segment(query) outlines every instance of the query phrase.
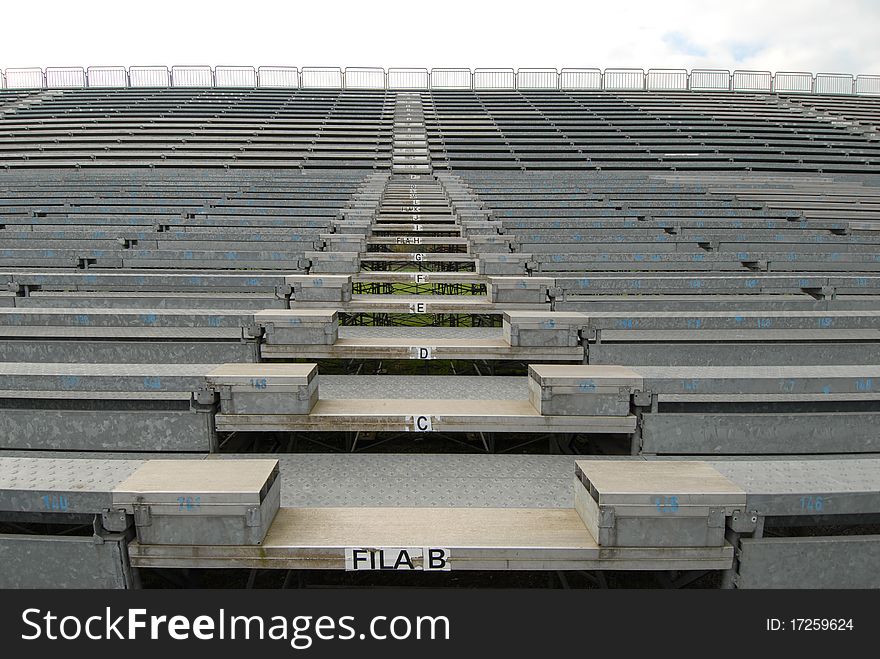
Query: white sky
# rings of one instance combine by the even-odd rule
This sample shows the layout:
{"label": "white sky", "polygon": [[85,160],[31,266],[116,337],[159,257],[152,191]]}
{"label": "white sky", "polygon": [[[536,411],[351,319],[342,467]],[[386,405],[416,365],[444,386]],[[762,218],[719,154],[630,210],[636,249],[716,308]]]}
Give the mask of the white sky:
{"label": "white sky", "polygon": [[175,0],[51,2],[6,0],[0,7],[0,69],[28,66],[151,65],[230,65],[476,67],[566,67],[711,68],[880,74],[880,0],[777,0],[773,1],[621,0],[562,2],[557,0],[488,2],[454,0],[366,1],[315,0],[308,2],[253,0],[248,2]]}

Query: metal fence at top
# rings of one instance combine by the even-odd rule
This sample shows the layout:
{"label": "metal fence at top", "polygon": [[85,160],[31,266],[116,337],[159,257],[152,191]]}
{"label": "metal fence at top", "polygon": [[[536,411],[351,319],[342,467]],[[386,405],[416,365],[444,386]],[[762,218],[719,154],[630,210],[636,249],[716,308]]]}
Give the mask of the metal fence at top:
{"label": "metal fence at top", "polygon": [[640,90],[644,89],[645,83],[645,72],[641,69],[606,69],[604,75],[604,89],[609,90]]}
{"label": "metal fence at top", "polygon": [[559,81],[559,73],[554,69],[520,69],[516,74],[516,88],[522,90],[549,90],[558,89]]}
{"label": "metal fence at top", "polygon": [[85,70],[81,67],[47,67],[45,73],[46,87],[50,89],[55,88],[82,88],[86,86],[86,75]]}
{"label": "metal fence at top", "polygon": [[453,90],[472,89],[473,83],[471,69],[458,68],[460,69],[432,69],[430,76],[430,88],[436,90]]}
{"label": "metal fence at top", "polygon": [[434,69],[350,67],[344,70],[337,67],[304,67],[266,66],[255,69],[249,66],[175,66],[170,69],[165,66],[94,66],[87,67],[10,68],[0,72],[0,88],[13,89],[107,88],[216,87],[311,89],[478,90],[649,91],[732,91],[758,93],[801,93],[880,96],[880,75],[828,73],[749,71],[661,69],[581,68],[547,69],[487,69],[439,68]]}
{"label": "metal fence at top", "polygon": [[133,66],[129,68],[129,87],[166,87],[170,86],[170,73],[167,67],[151,66]]}
{"label": "metal fence at top", "polygon": [[880,95],[880,75],[858,75],[855,80],[854,89],[854,94],[865,94]]}
{"label": "metal fence at top", "polygon": [[171,70],[171,76],[172,86],[177,87],[210,87],[214,86],[214,73],[210,66],[174,66]]}
{"label": "metal fence at top", "polygon": [[766,71],[746,71],[738,70],[733,73],[731,88],[735,91],[768,92],[772,91],[773,77],[772,72]]}
{"label": "metal fence at top", "polygon": [[263,88],[299,88],[299,70],[295,67],[283,67],[269,66],[267,67],[259,67],[257,71],[257,86]]}
{"label": "metal fence at top", "polygon": [[257,86],[257,74],[254,67],[240,66],[217,66],[214,72],[214,82],[216,87],[239,88],[252,88]]}
{"label": "metal fence at top", "polygon": [[560,73],[560,79],[559,88],[565,90],[602,90],[602,73],[600,69],[563,69]]}
{"label": "metal fence at top", "polygon": [[368,68],[347,68],[344,73],[344,85],[346,89],[384,89],[386,85],[385,72],[383,68]]}
{"label": "metal fence at top", "polygon": [[731,89],[731,76],[729,71],[725,70],[695,69],[690,73],[688,89],[698,91],[725,91]]}
{"label": "metal fence at top", "polygon": [[476,90],[512,90],[516,89],[516,72],[512,69],[475,69],[473,73],[473,88]]}
{"label": "metal fence at top", "polygon": [[814,89],[816,93],[823,94],[852,94],[854,81],[852,75],[842,74],[819,73],[815,77]]}
{"label": "metal fence at top", "polygon": [[811,73],[803,72],[777,72],[774,78],[773,85],[774,91],[782,93],[807,93],[812,92],[813,78]]}
{"label": "metal fence at top", "polygon": [[102,66],[88,67],[86,74],[88,86],[98,88],[106,87],[109,88],[123,88],[129,86],[128,79],[128,73],[124,67]]}
{"label": "metal fence at top", "polygon": [[429,75],[427,69],[407,68],[389,68],[387,75],[387,88],[390,90],[427,90],[429,87]]}
{"label": "metal fence at top", "polygon": [[645,88],[652,91],[663,91],[688,90],[688,72],[683,69],[649,69],[645,77]]}
{"label": "metal fence at top", "polygon": [[38,68],[21,68],[17,69],[8,69],[5,71],[6,87],[10,89],[40,89],[45,87],[45,78],[42,70]]}
{"label": "metal fence at top", "polygon": [[335,67],[305,67],[301,70],[300,81],[301,88],[320,88],[341,89],[343,80],[342,75],[342,69]]}

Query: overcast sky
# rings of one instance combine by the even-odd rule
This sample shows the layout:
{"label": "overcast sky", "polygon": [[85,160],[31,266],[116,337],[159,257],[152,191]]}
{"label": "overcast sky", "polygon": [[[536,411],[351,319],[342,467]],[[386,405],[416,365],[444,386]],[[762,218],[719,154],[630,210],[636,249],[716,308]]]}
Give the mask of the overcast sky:
{"label": "overcast sky", "polygon": [[310,2],[149,0],[137,3],[112,0],[50,2],[35,0],[0,4],[0,67],[79,65],[227,64],[231,65],[476,67],[568,67],[711,68],[880,74],[880,0],[742,0],[718,2],[688,0],[561,2],[556,0],[489,2],[446,0],[351,2],[316,0]]}

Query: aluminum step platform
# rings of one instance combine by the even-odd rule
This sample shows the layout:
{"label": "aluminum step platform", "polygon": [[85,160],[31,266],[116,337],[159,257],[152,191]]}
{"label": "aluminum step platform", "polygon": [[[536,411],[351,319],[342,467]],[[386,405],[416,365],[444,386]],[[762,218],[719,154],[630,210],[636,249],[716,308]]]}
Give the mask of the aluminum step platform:
{"label": "aluminum step platform", "polygon": [[[544,455],[310,453],[293,455],[251,454],[247,457],[277,459],[280,466],[281,506],[295,508],[472,508],[565,509],[573,507],[571,485],[576,461],[591,456]],[[746,507],[766,516],[816,517],[818,512],[827,515],[874,514],[880,511],[880,456],[830,456],[734,456],[723,458],[605,456],[606,460],[627,462],[690,460],[707,463],[746,492]],[[64,512],[45,503],[43,495],[75,495],[67,501],[67,513],[100,513],[111,505],[111,491],[154,455],[146,453],[100,454],[49,452],[36,455],[20,451],[0,451],[0,512]],[[218,454],[174,456],[181,461],[236,461],[243,456]],[[818,511],[801,501],[802,497],[823,497],[827,505]]]}
{"label": "aluminum step platform", "polygon": [[136,542],[129,546],[130,558],[134,567],[221,567],[291,569],[354,569],[354,550],[378,547],[410,548],[408,554],[421,568],[424,549],[439,548],[449,559],[442,569],[465,570],[556,570],[589,569],[638,570],[675,569],[726,569],[731,565],[733,548],[729,545],[717,548],[623,549],[608,553],[597,545],[574,510],[375,508],[347,509],[326,508],[316,509],[282,508],[262,545],[258,547],[203,547],[142,545]]}
{"label": "aluminum step platform", "polygon": [[292,302],[290,308],[329,308],[348,313],[442,314],[490,314],[499,315],[506,309],[512,307],[535,310],[550,310],[550,303],[497,304],[484,295],[371,295],[363,294],[361,295],[352,295],[351,300],[342,304],[315,302],[301,304]]}
{"label": "aluminum step platform", "polygon": [[488,281],[485,275],[468,272],[404,272],[373,271],[369,272],[361,272],[351,276],[352,283],[396,283],[419,284],[455,284],[459,283],[466,284],[484,284]]}
{"label": "aluminum step platform", "polygon": [[396,327],[344,326],[338,328],[338,338],[330,345],[277,343],[270,339],[261,345],[260,354],[265,359],[290,359],[295,358],[318,359],[411,359],[434,360],[439,359],[464,360],[571,361],[582,362],[585,350],[578,346],[512,346],[501,328],[459,327]]}
{"label": "aluminum step platform", "polygon": [[446,262],[465,263],[475,263],[476,259],[475,255],[467,253],[447,252],[374,252],[361,252],[360,257],[361,263],[367,262],[388,263],[404,263],[408,262],[419,263],[442,263]]}
{"label": "aluminum step platform", "polygon": [[[739,553],[729,544],[713,547],[658,546],[602,548],[573,507],[572,475],[577,458],[570,456],[442,456],[310,455],[281,459],[282,501],[296,501],[301,505],[280,508],[260,545],[204,543],[198,530],[184,543],[172,542],[174,526],[150,529],[114,506],[136,477],[156,461],[120,459],[0,457],[0,515],[5,519],[73,520],[99,516],[101,526],[144,529],[145,535],[122,547],[134,567],[193,568],[362,569],[371,567],[369,549],[379,547],[406,549],[414,569],[424,569],[424,551],[442,549],[442,561],[428,565],[440,569],[548,570],[552,569],[631,570],[705,569],[726,570],[733,585],[742,588],[782,585],[808,586],[845,579],[834,571],[772,568],[780,551],[800,550],[801,562],[816,563],[815,544],[839,558],[866,584],[873,579],[865,562],[871,556],[877,536],[840,536],[764,538],[760,530],[780,519],[797,520],[805,527],[834,523],[834,519],[872,518],[880,511],[880,463],[878,459],[792,459],[703,461],[745,492],[745,508],[725,518]],[[511,477],[527,488],[530,502],[543,500],[535,494],[548,487],[561,493],[547,505],[486,507],[485,493],[510,487],[505,479]],[[6,585],[24,585],[7,573],[20,559],[16,552],[42,547],[51,536],[30,536],[26,547],[21,536],[3,536],[0,540],[8,557],[1,575]],[[82,556],[68,547],[68,580],[107,561],[103,555]],[[421,482],[426,475],[433,489],[401,490],[395,474]],[[194,519],[185,499],[169,519]],[[176,492],[182,488],[170,471],[161,488]],[[481,486],[456,492],[461,479]],[[612,458],[607,464],[636,460],[647,466],[642,458]],[[406,505],[424,495],[428,507]],[[358,473],[359,479],[336,479],[340,473]],[[121,542],[104,529],[106,543]],[[126,579],[99,585],[125,587]],[[47,555],[46,569],[53,570],[54,555]],[[225,461],[235,474],[236,456]],[[144,542],[150,531],[157,542]],[[541,480],[522,480],[532,474]],[[55,542],[77,542],[77,537]],[[211,460],[200,464],[210,470]]]}

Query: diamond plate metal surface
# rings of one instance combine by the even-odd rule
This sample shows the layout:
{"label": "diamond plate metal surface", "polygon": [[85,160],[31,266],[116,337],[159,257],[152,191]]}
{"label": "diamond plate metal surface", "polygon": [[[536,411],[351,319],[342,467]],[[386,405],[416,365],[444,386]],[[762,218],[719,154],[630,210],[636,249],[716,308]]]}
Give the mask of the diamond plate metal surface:
{"label": "diamond plate metal surface", "polygon": [[243,331],[239,328],[194,328],[172,327],[151,328],[139,327],[108,327],[24,326],[22,327],[0,327],[0,337],[31,338],[104,338],[137,339],[230,340],[241,340]]}
{"label": "diamond plate metal surface", "polygon": [[424,340],[437,339],[454,339],[473,340],[494,339],[503,338],[503,330],[499,328],[490,328],[474,327],[470,328],[458,327],[417,327],[395,326],[344,326],[339,328],[339,337],[347,339],[376,338]]}
{"label": "diamond plate metal surface", "polygon": [[68,375],[89,376],[184,376],[204,375],[217,367],[212,364],[91,364],[25,363],[3,362],[0,366],[0,375],[51,376],[64,376]]}
{"label": "diamond plate metal surface", "polygon": [[839,493],[880,492],[880,459],[853,459],[849,460],[827,459],[797,461],[789,460],[780,461],[748,460],[737,461],[711,462],[712,466],[721,473],[738,484],[749,493],[764,494],[799,494],[819,492]]}
{"label": "diamond plate metal surface", "polygon": [[528,382],[526,377],[486,376],[417,376],[365,375],[349,376],[321,375],[319,383],[320,398],[325,399],[432,399],[511,400],[523,400],[528,398]]}
{"label": "diamond plate metal surface", "polygon": [[0,510],[12,512],[85,513],[97,514],[111,507],[111,490],[118,484],[126,479],[144,463],[140,460],[37,458],[0,457]]}
{"label": "diamond plate metal surface", "polygon": [[36,490],[57,489],[99,492],[108,491],[131,474],[142,464],[144,460],[82,459],[6,457],[0,457],[0,490]]}
{"label": "diamond plate metal surface", "polygon": [[282,505],[297,507],[395,507],[480,507],[521,508],[570,508],[573,504],[572,475],[574,471],[574,458],[570,456],[460,455],[423,455],[304,454],[281,457]]}

